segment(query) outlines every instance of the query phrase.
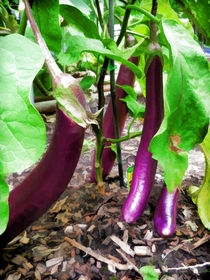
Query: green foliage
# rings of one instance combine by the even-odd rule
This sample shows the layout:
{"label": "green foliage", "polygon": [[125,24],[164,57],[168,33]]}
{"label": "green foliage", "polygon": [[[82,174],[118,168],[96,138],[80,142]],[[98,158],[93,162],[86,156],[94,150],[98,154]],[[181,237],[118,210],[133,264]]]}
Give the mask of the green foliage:
{"label": "green foliage", "polygon": [[0,176],[0,211],[0,215],[1,219],[0,224],[0,235],[5,231],[9,218],[9,208],[8,204],[9,188],[3,176]]}
{"label": "green foliage", "polygon": [[59,0],[53,0],[55,1],[47,0],[44,1],[40,0],[35,0],[33,6],[33,14],[35,18],[36,22],[43,37],[44,38],[49,49],[57,54],[58,53],[60,52],[61,48],[61,40],[62,38],[61,31],[59,23]]}
{"label": "green foliage", "polygon": [[140,268],[140,271],[143,277],[143,280],[158,280],[159,278],[158,274],[155,271],[153,267],[149,266],[144,266]]}
{"label": "green foliage", "polygon": [[153,154],[153,158],[157,159],[164,170],[164,178],[169,191],[172,192],[175,187],[179,185],[187,168],[188,162],[188,153],[197,143],[201,143],[207,132],[209,120],[208,118],[210,105],[209,90],[209,86],[210,78],[207,61],[201,48],[184,27],[173,20],[164,20],[162,23],[162,29],[167,40],[170,51],[170,67],[166,84],[165,103],[165,117],[159,130],[151,142],[150,146],[150,150]]}
{"label": "green foliage", "polygon": [[78,9],[75,7],[67,5],[60,5],[60,13],[61,15],[65,20],[68,25],[67,30],[68,28],[68,32],[72,35],[78,35],[83,36],[87,38],[100,39],[100,35],[99,34],[97,25],[84,14]]}
{"label": "green foliage", "polygon": [[39,47],[21,35],[15,34],[0,38],[0,49],[1,53],[0,60],[0,121],[0,171],[0,215],[1,219],[0,234],[5,230],[8,219],[8,207],[7,200],[9,192],[8,187],[4,179],[5,175],[14,172],[23,170],[31,165],[40,158],[45,149],[46,139],[45,125],[40,115],[32,105],[29,100],[29,93],[31,89],[32,82],[37,73],[42,66],[44,59]]}
{"label": "green foliage", "polygon": [[205,158],[205,165],[206,163],[205,170],[205,175],[202,186],[199,188],[192,186],[190,187],[189,192],[193,201],[197,206],[198,208],[198,212],[202,222],[205,227],[210,230],[210,130],[208,130],[208,134],[206,136],[204,140],[200,145],[204,154]]}
{"label": "green foliage", "polygon": [[130,54],[128,51],[122,52],[118,50],[114,50],[114,52],[104,47],[103,43],[99,40],[84,37],[80,36],[72,36],[68,35],[66,39],[66,43],[67,47],[66,51],[58,56],[59,60],[60,63],[64,65],[68,65],[78,61],[81,53],[84,52],[90,52],[96,54],[100,54],[102,55],[120,62],[124,64],[128,67],[139,77],[141,76],[141,73],[136,65],[127,60],[130,56]]}
{"label": "green foliage", "polygon": [[206,40],[206,44],[210,44],[210,26],[209,15],[210,5],[209,1],[205,0],[194,1],[190,0],[180,0],[176,2],[181,6],[181,7],[195,26],[198,28],[198,32],[203,35],[203,36]]}
{"label": "green foliage", "polygon": [[80,86],[82,87],[83,91],[85,91],[91,87],[94,83],[95,82],[95,78],[92,76],[88,76],[90,75],[86,76],[80,81]]}
{"label": "green foliage", "polygon": [[116,85],[119,87],[123,89],[127,94],[127,95],[125,98],[119,99],[125,102],[128,108],[131,115],[131,116],[136,118],[139,117],[144,118],[145,106],[139,103],[136,99],[137,99],[137,95],[133,87],[125,85]]}

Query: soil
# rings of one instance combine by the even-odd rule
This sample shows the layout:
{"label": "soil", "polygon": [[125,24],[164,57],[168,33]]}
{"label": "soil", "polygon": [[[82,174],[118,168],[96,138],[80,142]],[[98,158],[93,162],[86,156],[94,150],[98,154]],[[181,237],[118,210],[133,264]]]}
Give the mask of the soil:
{"label": "soil", "polygon": [[[89,177],[94,146],[91,141],[87,141],[76,170],[68,187],[51,209],[25,231],[4,248],[0,260],[0,279],[14,280],[21,279],[57,279],[61,280],[74,279],[121,279],[125,280],[132,279],[142,279],[142,275],[139,269],[144,266],[152,266],[161,279],[177,279],[181,280],[202,279],[210,279],[210,247],[209,242],[210,236],[208,230],[204,228],[198,216],[196,207],[187,194],[187,190],[190,185],[201,186],[204,174],[204,157],[198,146],[190,152],[189,167],[183,180],[178,202],[177,225],[176,233],[170,238],[162,238],[154,231],[153,222],[153,216],[159,193],[163,184],[162,169],[158,167],[153,190],[148,205],[143,214],[134,224],[127,224],[121,220],[121,209],[128,193],[127,188],[119,186],[118,170],[116,164],[106,181],[104,194],[99,191],[96,185],[89,182]],[[123,166],[126,182],[126,169],[134,163],[136,153],[140,138],[136,138],[122,144]],[[31,168],[20,174],[15,173],[8,177],[8,182],[12,189],[30,172]],[[54,125],[54,115],[44,117],[46,122],[48,141],[50,141]],[[93,141],[94,137],[92,131],[88,129],[85,138]],[[143,278],[148,280],[159,279],[151,275]],[[134,126],[139,130],[140,126],[138,121]],[[125,126],[128,126],[130,119]]]}

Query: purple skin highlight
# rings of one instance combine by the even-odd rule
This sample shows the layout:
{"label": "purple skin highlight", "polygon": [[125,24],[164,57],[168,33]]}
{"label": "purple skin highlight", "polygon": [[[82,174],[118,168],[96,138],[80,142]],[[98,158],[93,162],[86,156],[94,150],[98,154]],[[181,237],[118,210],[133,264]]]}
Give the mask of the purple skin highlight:
{"label": "purple skin highlight", "polygon": [[178,188],[174,189],[173,193],[170,194],[167,189],[166,185],[164,184],[163,188],[162,188],[158,202],[155,210],[154,219],[154,225],[155,229],[159,235],[166,237],[170,236],[174,234],[176,230],[176,219],[177,207],[177,203],[179,192]]}

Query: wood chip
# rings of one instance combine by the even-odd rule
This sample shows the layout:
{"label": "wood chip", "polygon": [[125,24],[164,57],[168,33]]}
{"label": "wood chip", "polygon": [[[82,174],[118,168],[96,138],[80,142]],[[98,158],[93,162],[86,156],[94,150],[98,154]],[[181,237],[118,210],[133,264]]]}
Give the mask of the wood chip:
{"label": "wood chip", "polygon": [[121,264],[117,263],[112,260],[105,257],[94,251],[90,248],[88,248],[79,243],[74,240],[67,237],[64,239],[72,245],[83,251],[87,254],[88,254],[93,257],[97,259],[97,260],[113,266],[120,270],[126,270],[133,269],[133,265],[132,267],[128,264]]}
{"label": "wood chip", "polygon": [[149,247],[147,246],[135,246],[134,249],[135,254],[141,256],[152,256],[152,253]]}
{"label": "wood chip", "polygon": [[51,259],[46,261],[46,267],[50,267],[56,265],[60,265],[63,260],[63,257],[55,257],[57,258],[53,258]]}
{"label": "wood chip", "polygon": [[126,242],[123,241],[116,236],[113,235],[110,237],[112,241],[116,243],[121,249],[129,255],[133,256],[132,257],[136,254],[135,253]]}

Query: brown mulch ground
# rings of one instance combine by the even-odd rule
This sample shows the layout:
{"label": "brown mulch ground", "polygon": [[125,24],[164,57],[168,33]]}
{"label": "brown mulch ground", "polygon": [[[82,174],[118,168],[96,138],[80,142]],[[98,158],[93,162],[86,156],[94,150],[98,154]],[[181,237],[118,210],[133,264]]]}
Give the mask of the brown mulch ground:
{"label": "brown mulch ground", "polygon": [[[0,279],[14,280],[23,279],[57,279],[61,280],[74,279],[121,279],[125,280],[132,279],[142,279],[139,270],[142,266],[149,265],[153,266],[159,275],[159,279],[177,279],[181,280],[202,279],[210,279],[210,259],[209,232],[204,228],[199,219],[196,208],[187,195],[187,189],[191,184],[199,186],[202,182],[204,171],[204,161],[201,153],[198,148],[191,153],[189,169],[182,184],[182,192],[179,197],[177,219],[177,230],[175,235],[169,238],[161,238],[153,229],[153,216],[156,203],[162,184],[162,173],[159,167],[157,173],[154,188],[147,207],[142,217],[134,224],[128,225],[121,220],[121,209],[128,193],[126,188],[119,188],[119,182],[117,176],[117,165],[113,170],[105,185],[105,195],[97,193],[96,184],[90,184],[88,177],[90,173],[93,147],[89,145],[81,157],[74,175],[67,189],[51,209],[2,251],[2,255],[0,259]],[[134,139],[122,144],[124,172],[134,161],[139,139]],[[23,179],[30,169],[20,174],[14,174],[8,178],[9,184],[15,186]],[[49,116],[46,123],[49,139],[52,133],[53,125]],[[92,131],[87,130],[86,139],[93,139]]]}

